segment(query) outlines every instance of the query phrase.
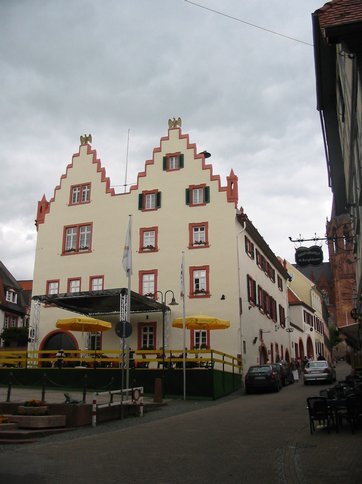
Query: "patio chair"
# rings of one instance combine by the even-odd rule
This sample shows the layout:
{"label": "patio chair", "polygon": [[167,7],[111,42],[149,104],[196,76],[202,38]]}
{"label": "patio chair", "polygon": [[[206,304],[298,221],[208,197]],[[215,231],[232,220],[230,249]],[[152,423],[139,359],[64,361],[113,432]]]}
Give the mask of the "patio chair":
{"label": "patio chair", "polygon": [[348,395],[345,402],[345,407],[339,411],[337,410],[338,425],[343,425],[343,420],[346,420],[349,424],[353,435],[358,424],[359,419],[362,415],[361,401],[359,396],[355,395]]}
{"label": "patio chair", "polygon": [[327,398],[323,397],[308,397],[307,400],[307,407],[309,415],[310,431],[312,435],[316,429],[315,422],[319,422],[318,423],[319,428],[327,428],[328,433],[330,433],[330,428],[334,423],[334,419],[333,414],[330,409],[328,403]]}

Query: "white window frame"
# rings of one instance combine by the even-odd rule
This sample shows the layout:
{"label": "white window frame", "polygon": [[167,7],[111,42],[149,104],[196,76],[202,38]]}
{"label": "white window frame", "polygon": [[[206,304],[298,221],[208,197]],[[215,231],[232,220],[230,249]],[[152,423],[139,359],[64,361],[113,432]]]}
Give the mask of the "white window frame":
{"label": "white window frame", "polygon": [[204,192],[205,188],[203,187],[199,187],[197,188],[193,188],[192,191],[192,205],[200,205],[204,204]]}
{"label": "white window frame", "polygon": [[18,294],[13,290],[7,290],[6,293],[6,301],[9,302],[14,303],[12,304],[17,304],[18,296]]}

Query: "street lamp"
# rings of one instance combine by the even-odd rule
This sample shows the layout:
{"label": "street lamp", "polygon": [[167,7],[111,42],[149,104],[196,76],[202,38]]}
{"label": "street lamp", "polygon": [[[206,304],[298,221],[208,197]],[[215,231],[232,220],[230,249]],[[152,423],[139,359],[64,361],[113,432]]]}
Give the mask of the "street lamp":
{"label": "street lamp", "polygon": [[169,304],[170,306],[174,306],[179,304],[176,302],[174,292],[171,290],[167,290],[164,292],[160,291],[156,291],[155,294],[160,294],[161,298],[162,310],[162,368],[163,366],[162,374],[163,392],[164,390],[164,380],[165,358],[165,315],[167,307],[166,302],[167,298],[167,294],[171,294],[172,296],[171,302]]}

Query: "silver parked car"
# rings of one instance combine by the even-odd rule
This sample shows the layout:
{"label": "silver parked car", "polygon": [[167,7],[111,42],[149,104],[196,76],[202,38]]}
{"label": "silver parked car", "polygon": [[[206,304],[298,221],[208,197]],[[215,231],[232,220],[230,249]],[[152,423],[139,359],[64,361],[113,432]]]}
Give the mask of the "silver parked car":
{"label": "silver parked car", "polygon": [[330,365],[327,360],[319,360],[315,361],[311,361],[307,362],[303,371],[304,383],[306,385],[311,382],[323,382],[332,383],[336,381],[336,373],[335,368]]}

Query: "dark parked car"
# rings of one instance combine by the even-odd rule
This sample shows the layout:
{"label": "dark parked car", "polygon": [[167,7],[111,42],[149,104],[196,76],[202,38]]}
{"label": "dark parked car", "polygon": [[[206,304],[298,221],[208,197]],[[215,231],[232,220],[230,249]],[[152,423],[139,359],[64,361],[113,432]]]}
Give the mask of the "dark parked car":
{"label": "dark parked car", "polygon": [[251,366],[248,371],[245,377],[245,393],[251,393],[256,390],[272,390],[278,392],[282,387],[282,383],[281,372],[280,367],[274,364],[264,364],[266,365]]}
{"label": "dark parked car", "polygon": [[281,373],[282,385],[285,386],[294,383],[294,379],[292,371],[287,362],[283,361],[276,363],[280,368]]}
{"label": "dark parked car", "polygon": [[336,373],[335,368],[330,365],[326,360],[320,360],[316,361],[308,361],[305,366],[303,373],[304,384],[306,385],[312,382],[323,382],[332,383],[336,381]]}

